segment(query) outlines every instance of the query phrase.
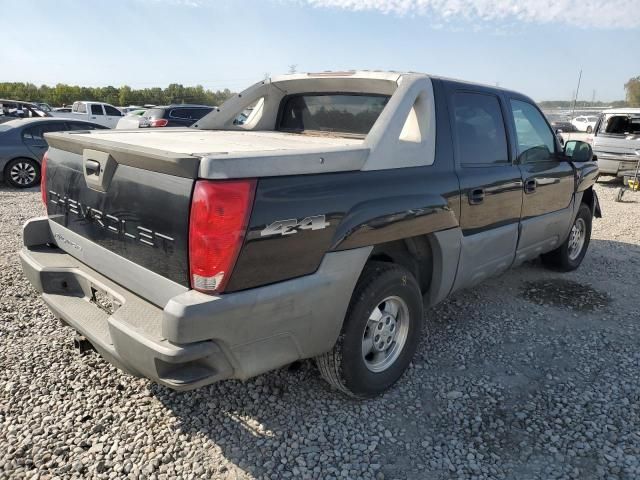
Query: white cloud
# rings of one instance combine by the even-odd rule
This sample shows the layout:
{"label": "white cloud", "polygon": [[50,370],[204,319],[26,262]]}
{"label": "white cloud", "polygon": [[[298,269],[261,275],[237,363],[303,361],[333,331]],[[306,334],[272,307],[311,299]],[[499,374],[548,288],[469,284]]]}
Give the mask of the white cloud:
{"label": "white cloud", "polygon": [[420,16],[431,17],[435,23],[461,19],[470,22],[504,22],[521,21],[529,23],[547,23],[564,24],[587,28],[618,28],[631,29],[640,27],[640,0],[301,0],[314,7],[335,8],[352,11],[373,11],[401,16]]}

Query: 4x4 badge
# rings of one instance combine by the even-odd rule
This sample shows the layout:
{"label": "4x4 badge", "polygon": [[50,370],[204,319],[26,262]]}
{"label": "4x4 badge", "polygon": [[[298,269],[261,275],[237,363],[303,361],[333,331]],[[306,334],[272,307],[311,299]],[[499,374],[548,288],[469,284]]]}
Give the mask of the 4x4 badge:
{"label": "4x4 badge", "polygon": [[306,217],[299,221],[297,219],[279,220],[272,223],[260,232],[261,237],[275,235],[289,235],[297,233],[301,230],[315,230],[324,229],[331,224],[325,220],[325,215],[317,215],[315,216]]}

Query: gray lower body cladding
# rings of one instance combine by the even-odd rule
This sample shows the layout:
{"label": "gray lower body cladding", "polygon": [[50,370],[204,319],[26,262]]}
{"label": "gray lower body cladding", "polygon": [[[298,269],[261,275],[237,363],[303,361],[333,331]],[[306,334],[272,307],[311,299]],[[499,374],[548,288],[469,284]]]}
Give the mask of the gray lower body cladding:
{"label": "gray lower body cladding", "polygon": [[[36,219],[25,224],[25,247],[19,252],[25,274],[57,317],[85,336],[107,360],[129,373],[146,377],[174,389],[187,390],[228,378],[245,379],[282,366],[298,359],[316,356],[332,348],[340,331],[354,286],[372,248],[368,247],[326,254],[316,273],[271,285],[215,297],[188,290],[175,296],[162,308],[122,287],[55,246],[48,220]],[[110,299],[106,307],[97,297]]]}

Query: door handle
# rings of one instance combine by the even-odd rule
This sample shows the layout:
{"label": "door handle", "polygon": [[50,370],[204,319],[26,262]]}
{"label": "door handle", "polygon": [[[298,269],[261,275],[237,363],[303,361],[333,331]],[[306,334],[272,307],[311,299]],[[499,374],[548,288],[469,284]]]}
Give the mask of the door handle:
{"label": "door handle", "polygon": [[537,183],[535,179],[529,179],[524,182],[524,189],[525,193],[533,193],[535,192],[537,187]]}
{"label": "door handle", "polygon": [[469,204],[473,205],[477,205],[482,203],[484,199],[485,195],[484,189],[480,188],[472,189],[468,196],[468,198]]}
{"label": "door handle", "polygon": [[87,175],[95,175],[99,176],[100,172],[100,163],[94,160],[87,160],[85,164],[85,170]]}

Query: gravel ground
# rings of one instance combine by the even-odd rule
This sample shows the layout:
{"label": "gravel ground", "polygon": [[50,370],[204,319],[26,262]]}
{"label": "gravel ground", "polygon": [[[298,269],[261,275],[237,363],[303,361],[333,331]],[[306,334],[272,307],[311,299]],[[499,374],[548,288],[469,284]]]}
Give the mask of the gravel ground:
{"label": "gravel ground", "polygon": [[267,478],[439,479],[526,478],[632,479],[640,477],[640,367],[637,282],[640,265],[640,228],[636,223],[640,194],[629,195],[625,204],[614,204],[614,184],[597,185],[605,217],[595,222],[591,248],[580,270],[567,275],[550,272],[532,263],[455,296],[428,314],[425,338],[410,369],[396,387],[382,397],[364,402],[352,401],[328,390],[310,361],[245,382],[227,381],[193,392],[179,393],[123,374],[96,355],[79,356],[72,348],[73,331],[59,325],[23,277],[15,253],[20,247],[19,227],[26,219],[41,214],[38,192],[19,192],[0,187],[0,478],[209,478],[232,479]]}

